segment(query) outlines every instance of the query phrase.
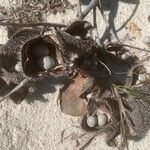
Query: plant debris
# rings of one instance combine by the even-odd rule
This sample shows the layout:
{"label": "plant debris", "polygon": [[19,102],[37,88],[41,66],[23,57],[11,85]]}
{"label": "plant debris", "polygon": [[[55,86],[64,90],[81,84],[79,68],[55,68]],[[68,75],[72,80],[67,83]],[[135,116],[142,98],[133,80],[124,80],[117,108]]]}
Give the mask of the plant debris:
{"label": "plant debris", "polygon": [[[42,14],[49,9],[54,13],[59,12],[63,12],[72,6],[67,0],[60,0],[56,1],[47,1],[44,3],[37,1],[24,1],[23,6],[15,9],[8,10],[2,9],[1,12],[7,18],[0,22],[1,25],[6,25],[10,34],[8,42],[0,46],[0,94],[4,97],[0,98],[0,102],[9,97],[14,100],[14,102],[19,103],[28,95],[36,91],[36,86],[38,82],[48,77],[66,76],[64,86],[60,91],[60,108],[62,112],[68,115],[82,117],[81,126],[80,126],[89,136],[88,140],[80,144],[76,149],[82,149],[89,145],[92,140],[98,135],[105,133],[107,136],[106,140],[109,146],[116,146],[120,149],[128,148],[128,140],[139,140],[145,136],[150,127],[150,110],[149,106],[150,102],[150,78],[144,83],[139,86],[136,83],[139,75],[146,70],[143,64],[143,62],[150,60],[150,55],[146,56],[140,60],[135,56],[130,54],[128,57],[123,56],[129,51],[126,47],[132,47],[132,46],[121,43],[111,28],[109,34],[115,35],[118,41],[114,43],[109,40],[108,44],[100,43],[100,40],[96,41],[91,34],[96,27],[97,32],[96,37],[99,38],[96,21],[96,17],[93,17],[94,27],[90,22],[83,20],[92,9],[93,11],[93,15],[96,14],[96,6],[101,13],[108,28],[108,23],[103,13],[101,2],[101,0],[92,0],[83,12],[82,12],[80,0],[78,2],[77,7],[77,18],[68,25],[42,22]],[[141,35],[141,30],[134,22],[130,22],[127,24],[128,32],[135,38],[139,38]],[[51,26],[54,34],[45,34],[46,29]],[[121,143],[117,142],[116,140],[118,136],[122,137]],[[149,51],[144,49],[143,51]]]}

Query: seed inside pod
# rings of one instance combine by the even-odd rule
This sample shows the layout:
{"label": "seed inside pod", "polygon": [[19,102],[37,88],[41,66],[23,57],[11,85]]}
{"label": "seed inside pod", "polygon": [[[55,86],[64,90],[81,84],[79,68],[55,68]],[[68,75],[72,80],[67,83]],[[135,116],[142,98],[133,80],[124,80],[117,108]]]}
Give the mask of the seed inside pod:
{"label": "seed inside pod", "polygon": [[104,114],[99,115],[97,116],[98,120],[98,125],[101,126],[105,125],[108,121],[108,117]]}
{"label": "seed inside pod", "polygon": [[53,58],[49,56],[45,56],[47,57],[43,57],[39,58],[38,62],[38,66],[42,69],[48,70],[53,68],[55,66],[55,62]]}
{"label": "seed inside pod", "polygon": [[97,124],[97,117],[95,116],[88,116],[87,119],[87,125],[92,128],[96,126]]}
{"label": "seed inside pod", "polygon": [[33,52],[36,57],[47,56],[49,53],[49,48],[45,45],[40,44],[36,44],[35,46],[34,44],[33,51]]}
{"label": "seed inside pod", "polygon": [[21,72],[22,71],[22,67],[21,62],[19,62],[15,65],[15,69],[17,72]]}
{"label": "seed inside pod", "polygon": [[144,44],[148,44],[149,46],[150,42],[150,36],[145,36],[143,39]]}

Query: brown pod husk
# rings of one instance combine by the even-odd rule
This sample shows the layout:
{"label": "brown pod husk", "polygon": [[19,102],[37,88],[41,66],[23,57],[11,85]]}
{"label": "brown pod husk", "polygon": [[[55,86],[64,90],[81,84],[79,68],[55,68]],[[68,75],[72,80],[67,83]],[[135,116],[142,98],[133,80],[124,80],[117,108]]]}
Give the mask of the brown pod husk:
{"label": "brown pod husk", "polygon": [[87,109],[86,105],[85,100],[84,98],[81,98],[81,95],[87,90],[91,83],[91,78],[83,76],[79,71],[78,74],[74,76],[71,80],[69,80],[65,87],[65,88],[62,89],[61,98],[61,109],[63,113],[73,116],[82,116],[86,114],[87,113]]}
{"label": "brown pod husk", "polygon": [[[45,56],[48,56],[54,60],[54,67],[60,63],[61,62],[58,62],[59,57],[61,57],[61,53],[58,49],[58,46],[51,37],[47,35],[42,37],[40,36],[40,32],[36,30],[35,30],[26,29],[16,33],[6,44],[2,45],[0,50],[1,64],[0,68],[1,70],[1,79],[5,81],[6,83],[6,88],[10,86],[11,86],[11,88],[15,87],[15,88],[0,100],[1,101],[9,96],[10,96],[20,91],[22,94],[21,90],[25,89],[28,95],[29,90],[27,89],[31,87],[32,87],[36,81],[42,80],[43,78],[48,76],[50,75],[53,68],[49,69],[50,70],[41,69],[37,64],[38,60],[41,56],[39,54],[38,58],[36,54],[35,55],[36,50],[34,50],[35,46],[38,45],[44,45],[48,51],[47,55]],[[17,63],[21,63],[22,64],[18,67],[22,67],[21,68],[19,72],[15,69]],[[37,48],[39,49],[38,51],[40,52],[44,49]]]}
{"label": "brown pod husk", "polygon": [[[46,46],[48,49],[48,55],[46,56],[50,56],[55,62],[55,66],[58,65],[57,54],[57,46],[55,45],[57,45],[49,36],[45,36],[43,37],[38,37],[33,39],[29,41],[23,46],[21,55],[22,59],[23,60],[21,60],[24,73],[28,76],[34,76],[44,71],[44,69],[42,69],[38,66],[37,62],[39,58],[39,57],[35,55],[37,54],[34,54],[35,49],[34,49],[37,44],[42,46]],[[32,70],[31,68],[32,66]],[[42,49],[41,50],[42,52]]]}

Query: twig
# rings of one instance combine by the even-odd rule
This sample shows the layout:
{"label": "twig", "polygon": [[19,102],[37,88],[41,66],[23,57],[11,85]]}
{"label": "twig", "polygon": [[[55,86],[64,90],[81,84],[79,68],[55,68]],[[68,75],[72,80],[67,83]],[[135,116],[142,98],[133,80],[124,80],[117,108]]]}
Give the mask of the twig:
{"label": "twig", "polygon": [[80,0],[78,0],[77,7],[77,17],[80,18],[81,18],[82,14],[81,4]]}
{"label": "twig", "polygon": [[[82,142],[77,148],[76,146],[75,150],[82,150],[94,139],[97,135],[97,133],[92,133],[92,135],[89,135],[88,140],[87,138],[84,142],[83,140],[83,144]],[[99,133],[99,132],[98,131],[98,133]]]}
{"label": "twig", "polygon": [[100,44],[99,35],[97,26],[97,22],[96,11],[96,5],[93,9],[93,23],[96,33],[96,40],[100,46]]}
{"label": "twig", "polygon": [[30,79],[26,78],[21,82],[12,90],[6,95],[0,99],[0,103],[1,102],[8,97],[17,91],[25,85],[29,80]]}
{"label": "twig", "polygon": [[127,79],[125,85],[125,86],[129,87],[132,86],[133,76],[133,72],[136,67],[141,66],[143,62],[148,61],[150,58],[150,56],[148,56],[144,58],[138,62],[128,71],[127,75]]}
{"label": "twig", "polygon": [[80,20],[81,20],[85,18],[94,7],[98,4],[98,0],[92,0],[85,10],[82,12],[82,16],[79,17],[78,15],[77,19]]}
{"label": "twig", "polygon": [[109,24],[107,20],[105,15],[104,14],[102,9],[101,0],[98,0],[98,5],[97,6],[101,14],[106,25],[106,28],[109,28]]}
{"label": "twig", "polygon": [[137,47],[126,44],[121,44],[121,46],[126,47],[132,48],[137,50],[144,51],[150,53],[150,50]]}
{"label": "twig", "polygon": [[122,102],[122,100],[120,94],[119,94],[117,89],[114,85],[113,87],[114,93],[116,95],[118,102],[119,106],[120,118],[121,125],[120,126],[123,138],[123,140],[122,146],[125,146],[123,144],[126,144],[127,150],[128,148],[129,150],[128,145],[126,138],[126,135],[124,121],[124,117],[127,122],[126,111]]}
{"label": "twig", "polygon": [[110,28],[110,33],[116,38],[117,42],[121,44],[121,42],[118,37],[114,32],[113,29],[109,27],[109,24],[104,14],[102,9],[101,0],[98,0],[98,2],[97,6],[101,14],[106,25],[106,29],[109,29]]}
{"label": "twig", "polygon": [[56,27],[63,28],[61,27],[66,27],[67,25],[56,23],[10,23],[0,22],[0,25],[3,26],[11,26],[24,27],[30,27],[43,26]]}
{"label": "twig", "polygon": [[18,21],[20,22],[19,19],[16,14],[12,5],[11,4],[10,0],[8,0],[10,6],[12,10],[13,14]]}

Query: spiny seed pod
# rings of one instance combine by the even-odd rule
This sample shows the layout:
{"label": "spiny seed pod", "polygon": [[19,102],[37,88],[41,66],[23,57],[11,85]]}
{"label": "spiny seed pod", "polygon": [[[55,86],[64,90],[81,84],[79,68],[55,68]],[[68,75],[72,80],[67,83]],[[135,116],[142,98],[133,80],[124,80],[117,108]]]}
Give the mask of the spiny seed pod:
{"label": "spiny seed pod", "polygon": [[[13,90],[11,91],[5,96],[1,99],[0,100],[1,101],[11,95],[18,91],[23,87],[25,86],[29,88],[37,81],[43,79],[44,77],[49,75],[50,73],[44,71],[48,71],[47,70],[51,72],[53,68],[57,65],[59,65],[58,58],[59,57],[61,57],[60,53],[58,49],[58,45],[54,42],[50,36],[40,36],[40,32],[36,30],[34,30],[26,29],[16,33],[7,43],[0,47],[1,68],[1,72],[2,72],[0,75],[2,79],[6,82],[8,86],[11,84],[15,85]],[[59,52],[59,56],[57,55]],[[29,90],[24,90],[27,91]]]}

